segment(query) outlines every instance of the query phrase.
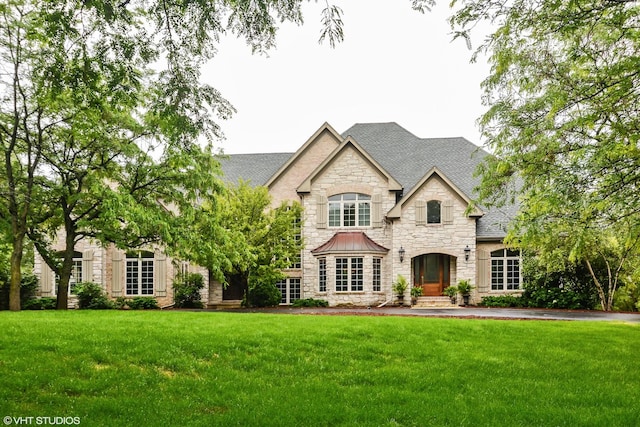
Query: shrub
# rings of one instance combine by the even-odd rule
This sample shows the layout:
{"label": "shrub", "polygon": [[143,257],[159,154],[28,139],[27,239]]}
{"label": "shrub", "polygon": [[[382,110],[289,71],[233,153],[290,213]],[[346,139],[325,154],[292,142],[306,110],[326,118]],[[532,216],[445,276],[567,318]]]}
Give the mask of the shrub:
{"label": "shrub", "polygon": [[22,309],[27,310],[39,310],[56,309],[57,303],[56,298],[50,297],[43,297],[41,298],[33,298],[26,301],[22,304]]}
{"label": "shrub", "polygon": [[[524,304],[529,307],[548,308],[583,309],[593,309],[598,303],[598,295],[590,273],[584,266],[576,265],[571,265],[557,271],[547,271],[546,267],[540,264],[536,256],[524,257],[523,269],[524,291],[522,295]],[[602,267],[594,264],[594,270],[599,271]]]}
{"label": "shrub", "polygon": [[[22,273],[20,289],[20,295],[21,307],[29,300],[34,298],[38,285],[38,280],[35,275],[28,273],[23,275]],[[10,278],[7,271],[0,272],[0,310],[7,310],[9,306],[9,298]]]}
{"label": "shrub", "polygon": [[619,288],[616,292],[614,298],[614,310],[619,311],[640,311],[640,288],[634,283],[630,283],[626,285]]}
{"label": "shrub", "polygon": [[249,289],[247,301],[249,306],[258,307],[265,307],[276,306],[280,304],[282,296],[281,292],[274,284],[268,283],[257,283]]}
{"label": "shrub", "polygon": [[121,296],[119,298],[118,296],[114,302],[114,308],[119,309],[123,309],[127,307],[127,300],[125,297]]}
{"label": "shrub", "polygon": [[310,298],[306,298],[308,299],[299,299],[294,301],[291,305],[294,307],[326,307],[328,306],[328,302],[326,300],[322,300]]}
{"label": "shrub", "polygon": [[136,297],[127,301],[126,304],[132,309],[136,310],[143,309],[158,309],[159,307],[157,301],[154,297]]}
{"label": "shrub", "polygon": [[480,306],[489,307],[523,307],[525,302],[520,296],[510,295],[497,295],[495,296],[484,296],[479,304]]}
{"label": "shrub", "polygon": [[175,306],[181,308],[203,308],[203,304],[201,300],[201,291],[204,287],[204,279],[202,275],[197,273],[188,273],[190,274],[181,275],[173,284]]}
{"label": "shrub", "polygon": [[90,282],[82,282],[76,284],[75,292],[78,298],[78,305],[80,309],[110,309],[114,308],[114,303],[108,298],[99,284]]}

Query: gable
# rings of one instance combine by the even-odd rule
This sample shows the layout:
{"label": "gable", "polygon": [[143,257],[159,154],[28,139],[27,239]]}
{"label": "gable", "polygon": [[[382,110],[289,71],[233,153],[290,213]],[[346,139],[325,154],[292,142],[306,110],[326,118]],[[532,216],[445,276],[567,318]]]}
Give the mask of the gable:
{"label": "gable", "polygon": [[297,198],[296,188],[334,151],[342,141],[342,137],[327,123],[324,123],[305,143],[300,149],[290,157],[288,161],[283,164],[265,184],[269,190],[273,200],[272,205],[277,205],[284,200],[293,200]]}
{"label": "gable", "polygon": [[[331,154],[304,180],[297,190],[298,193],[309,193],[313,182],[325,174],[340,161],[347,163],[340,169],[346,169],[342,174],[345,182],[350,182],[350,177],[358,177],[368,176],[374,174],[380,177],[387,185],[388,191],[401,191],[402,187],[388,172],[381,167],[379,163],[357,144],[351,137],[347,137]],[[340,177],[340,173],[333,173]]]}
{"label": "gable", "polygon": [[[428,172],[424,176],[396,205],[389,212],[387,216],[391,219],[396,219],[401,217],[402,209],[410,203],[420,192],[426,186],[434,180],[438,181],[442,189],[439,197],[434,195],[434,198],[446,199],[448,196],[457,198],[468,207],[472,202],[470,198],[446,177],[438,168],[434,167]],[[470,212],[468,216],[473,217],[480,217],[484,215],[482,211],[476,207]]]}

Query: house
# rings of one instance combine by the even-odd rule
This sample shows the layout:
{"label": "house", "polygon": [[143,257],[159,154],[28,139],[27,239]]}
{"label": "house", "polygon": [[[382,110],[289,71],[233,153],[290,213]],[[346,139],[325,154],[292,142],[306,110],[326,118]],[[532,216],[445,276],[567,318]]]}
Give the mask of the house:
{"label": "house", "polygon": [[[226,180],[233,183],[240,179],[268,187],[275,207],[285,200],[297,200],[303,205],[302,235],[304,246],[300,259],[286,271],[287,279],[278,283],[284,305],[301,298],[324,299],[331,305],[372,306],[395,300],[390,287],[400,274],[413,286],[421,286],[425,296],[441,296],[444,288],[468,278],[475,287],[471,300],[478,301],[484,295],[519,292],[521,288],[521,257],[503,245],[506,224],[515,212],[511,210],[486,209],[472,205],[473,189],[479,182],[473,175],[478,164],[489,154],[463,138],[419,138],[395,123],[356,124],[341,134],[325,123],[294,153],[242,154],[229,156],[222,164]],[[79,248],[74,272],[76,277],[101,283],[111,297],[145,295],[158,297],[160,306],[172,303],[171,282],[177,268],[192,271],[198,267],[169,260],[159,249],[128,251],[104,248],[88,243]],[[240,287],[233,284],[225,288],[211,280],[203,294],[210,307],[236,303],[242,298]],[[40,260],[36,259],[36,273],[40,278],[40,295],[52,295],[54,277]]]}
{"label": "house", "polygon": [[[331,306],[347,304],[370,306],[394,300],[390,286],[399,274],[408,279],[412,286],[421,286],[425,296],[441,296],[444,288],[462,279],[469,279],[475,288],[471,299],[477,301],[484,295],[519,292],[521,288],[521,265],[519,253],[506,249],[503,244],[506,224],[515,213],[511,210],[493,210],[470,206],[474,188],[479,180],[473,176],[478,164],[489,154],[463,138],[419,138],[395,123],[356,124],[340,135],[326,122],[294,153],[250,154],[234,155],[222,164],[226,179],[232,182],[242,179],[268,187],[275,207],[285,200],[299,200],[304,209],[302,236],[305,246],[299,263],[287,271],[287,279],[279,283],[283,305],[300,298],[326,299]],[[238,292],[231,287],[224,290],[213,282],[209,289],[209,303],[216,305],[238,297]]]}

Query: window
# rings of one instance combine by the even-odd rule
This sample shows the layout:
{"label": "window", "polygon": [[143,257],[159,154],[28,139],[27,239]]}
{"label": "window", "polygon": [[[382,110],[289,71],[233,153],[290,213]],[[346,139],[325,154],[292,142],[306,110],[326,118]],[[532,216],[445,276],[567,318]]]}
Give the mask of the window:
{"label": "window", "polygon": [[290,304],[297,300],[301,298],[301,278],[287,278],[276,283],[276,287],[278,288],[281,293],[281,304]]}
{"label": "window", "polygon": [[336,195],[329,197],[329,227],[361,227],[370,226],[371,216],[371,197],[365,194],[351,193]]}
{"label": "window", "polygon": [[364,284],[363,263],[363,258],[360,257],[356,258],[336,258],[336,292],[342,292],[353,291],[351,292],[363,291]]}
{"label": "window", "polygon": [[502,249],[491,252],[491,290],[497,291],[508,290],[516,290],[520,289],[521,278],[520,269],[520,252],[506,249]]}
{"label": "window", "polygon": [[436,200],[432,200],[427,202],[427,224],[441,224],[441,202]]}
{"label": "window", "polygon": [[128,252],[126,258],[126,295],[153,295],[154,291],[153,283],[154,269],[154,253],[146,251],[141,251],[137,252]]}
{"label": "window", "polygon": [[319,292],[326,292],[327,290],[327,279],[326,262],[326,258],[320,258],[319,261],[318,268],[318,272]]}
{"label": "window", "polygon": [[[294,229],[295,231],[294,238],[297,244],[299,244],[302,238],[301,233],[301,218],[299,215],[294,221]],[[301,253],[299,252],[291,261],[290,268],[295,269],[301,269]]]}
{"label": "window", "polygon": [[379,258],[373,258],[373,291],[376,292],[380,292],[381,290],[381,259]]}

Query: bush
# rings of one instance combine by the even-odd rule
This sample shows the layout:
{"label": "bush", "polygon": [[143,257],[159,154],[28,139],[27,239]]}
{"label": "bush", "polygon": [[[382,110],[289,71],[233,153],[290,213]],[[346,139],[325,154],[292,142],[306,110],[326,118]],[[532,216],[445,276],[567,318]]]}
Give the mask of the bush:
{"label": "bush", "polygon": [[[36,291],[38,287],[38,280],[35,275],[28,273],[23,275],[22,273],[20,289],[20,297],[21,305],[23,308],[28,300],[34,299]],[[0,310],[7,310],[9,307],[9,298],[10,278],[7,271],[0,272]]]}
{"label": "bush", "polygon": [[310,298],[306,298],[308,299],[299,299],[294,301],[291,305],[294,307],[327,307],[329,303],[325,300],[321,300]]}
{"label": "bush", "polygon": [[280,304],[282,296],[281,292],[274,284],[268,283],[258,283],[249,289],[247,301],[249,306],[258,307],[267,307],[276,306]]}
{"label": "bush", "polygon": [[[537,256],[524,257],[523,267],[524,291],[522,295],[524,306],[542,308],[585,309],[593,309],[598,303],[598,294],[589,271],[583,266],[569,266],[559,271],[548,271],[544,266],[539,264]],[[595,265],[596,272],[602,267]]]}
{"label": "bush", "polygon": [[619,311],[627,311],[631,312],[640,310],[640,288],[634,283],[630,283],[626,285],[619,288],[616,292],[614,298],[614,310]]}
{"label": "bush", "polygon": [[114,308],[114,303],[108,298],[99,284],[90,282],[82,282],[76,284],[76,288],[75,291],[78,298],[78,305],[80,309],[110,309]]}
{"label": "bush", "polygon": [[132,309],[136,310],[143,309],[158,309],[159,307],[155,298],[153,297],[136,297],[127,301],[126,304]]}
{"label": "bush", "polygon": [[33,298],[26,301],[22,304],[22,309],[27,310],[41,310],[56,309],[57,303],[56,298],[50,297],[43,297],[41,298]]}
{"label": "bush", "polygon": [[494,296],[484,296],[478,306],[491,307],[523,307],[525,302],[521,297],[513,295],[499,295]]}
{"label": "bush", "polygon": [[197,273],[188,273],[190,274],[181,275],[173,284],[175,306],[179,308],[203,308],[203,304],[201,300],[201,291],[204,287],[204,279],[202,275]]}

